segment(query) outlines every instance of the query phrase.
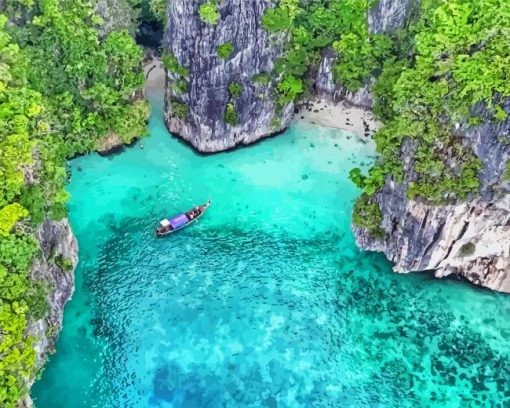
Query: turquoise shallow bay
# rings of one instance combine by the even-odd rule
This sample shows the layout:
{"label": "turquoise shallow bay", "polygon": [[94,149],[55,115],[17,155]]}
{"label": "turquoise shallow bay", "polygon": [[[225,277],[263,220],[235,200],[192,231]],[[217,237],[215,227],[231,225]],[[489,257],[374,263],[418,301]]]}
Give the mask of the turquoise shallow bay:
{"label": "turquoise shallow bay", "polygon": [[[427,274],[396,275],[382,256],[358,252],[349,227],[352,204],[358,192],[346,177],[353,165],[368,165],[373,158],[370,147],[351,134],[306,124],[296,124],[284,135],[235,152],[201,157],[168,135],[162,121],[162,98],[154,96],[149,138],[120,154],[106,159],[94,154],[72,161],[70,219],[80,247],[80,261],[76,274],[76,292],[66,308],[64,327],[56,351],[31,393],[39,408],[174,407],[471,407],[510,407],[510,297],[449,280],[436,281]],[[156,221],[203,202],[212,197],[214,204],[198,224],[165,239],[154,239]]]}

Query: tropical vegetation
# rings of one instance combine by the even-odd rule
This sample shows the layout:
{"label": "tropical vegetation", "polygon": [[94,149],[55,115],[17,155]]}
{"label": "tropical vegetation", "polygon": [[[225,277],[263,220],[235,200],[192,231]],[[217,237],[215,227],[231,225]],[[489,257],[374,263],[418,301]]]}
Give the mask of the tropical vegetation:
{"label": "tropical vegetation", "polygon": [[[510,80],[508,67],[510,63],[510,3],[504,0],[452,1],[424,0],[420,2],[420,11],[405,29],[385,35],[369,33],[366,11],[375,4],[369,0],[328,0],[309,2],[297,0],[280,0],[276,7],[266,10],[262,20],[265,29],[286,41],[285,55],[277,61],[273,75],[277,82],[274,92],[277,106],[281,108],[304,94],[308,87],[310,68],[320,61],[325,47],[337,53],[333,71],[336,81],[348,90],[354,91],[364,86],[370,86],[375,96],[374,111],[385,125],[375,136],[380,158],[365,176],[359,168],[352,171],[351,178],[365,192],[355,208],[354,223],[361,226],[376,225],[380,214],[375,210],[376,200],[372,198],[389,177],[399,184],[405,182],[409,199],[420,199],[437,204],[465,199],[478,191],[481,163],[457,128],[475,125],[481,122],[480,112],[495,121],[505,120],[508,116],[501,104],[510,94]],[[404,166],[403,154],[412,165]]]}
{"label": "tropical vegetation", "polygon": [[[26,386],[36,373],[34,338],[27,334],[27,323],[44,317],[48,308],[46,297],[49,289],[44,282],[35,280],[30,273],[32,262],[41,253],[35,234],[37,226],[47,218],[57,220],[65,217],[68,194],[64,188],[67,178],[65,158],[102,147],[103,139],[114,134],[124,143],[145,134],[149,108],[141,93],[143,78],[141,67],[142,53],[126,30],[101,31],[103,20],[95,13],[95,2],[87,0],[45,0],[40,2],[7,0],[0,4],[0,18],[0,337],[0,407],[13,407],[26,392]],[[72,265],[70,260],[56,257],[53,261],[68,269]]]}
{"label": "tropical vegetation", "polygon": [[[470,195],[477,193],[480,185],[479,174],[482,164],[457,130],[460,126],[464,128],[481,123],[480,112],[484,115],[484,120],[501,121],[507,117],[500,104],[510,96],[510,79],[508,67],[510,63],[510,3],[503,0],[483,0],[476,2],[457,0],[442,2],[430,0],[423,2],[420,17],[407,32],[412,36],[412,52],[402,59],[393,58],[386,61],[378,81],[373,88],[377,103],[375,111],[386,125],[374,136],[381,157],[366,177],[360,177],[360,170],[351,173],[353,179],[369,196],[373,195],[388,177],[399,183],[406,179],[408,198],[425,200],[437,204],[466,199]],[[413,166],[405,169],[403,155]]]}
{"label": "tropical vegetation", "polygon": [[229,58],[233,52],[234,48],[233,44],[229,42],[221,45],[217,47],[217,53],[220,58],[225,60]]}
{"label": "tropical vegetation", "polygon": [[225,123],[230,124],[228,125],[235,126],[237,123],[237,112],[236,112],[234,104],[232,102],[228,102],[225,109],[224,117]]}

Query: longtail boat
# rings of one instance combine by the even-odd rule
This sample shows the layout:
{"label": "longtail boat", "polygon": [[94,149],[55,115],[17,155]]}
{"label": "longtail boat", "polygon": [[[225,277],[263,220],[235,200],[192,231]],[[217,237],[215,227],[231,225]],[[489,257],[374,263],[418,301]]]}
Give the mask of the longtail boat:
{"label": "longtail boat", "polygon": [[206,204],[194,207],[194,208],[184,213],[179,214],[171,218],[161,220],[159,225],[156,231],[156,236],[161,237],[165,236],[182,229],[188,226],[198,220],[202,216],[212,203],[210,199]]}

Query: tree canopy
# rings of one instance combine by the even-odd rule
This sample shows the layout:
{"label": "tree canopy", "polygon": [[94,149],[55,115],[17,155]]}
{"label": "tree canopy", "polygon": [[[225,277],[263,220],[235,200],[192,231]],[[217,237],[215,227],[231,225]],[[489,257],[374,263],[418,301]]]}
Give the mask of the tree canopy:
{"label": "tree canopy", "polygon": [[25,333],[29,321],[42,318],[47,310],[47,289],[44,282],[35,281],[30,274],[31,264],[40,251],[34,232],[37,225],[47,217],[57,219],[65,217],[68,194],[64,188],[66,181],[65,158],[98,148],[105,137],[113,133],[119,136],[122,141],[127,142],[146,133],[146,121],[149,111],[148,104],[141,96],[142,78],[142,52],[127,31],[111,31],[103,38],[100,33],[102,19],[95,13],[95,2],[83,0],[53,0],[17,2],[9,0],[2,5],[7,15],[0,14],[0,406],[14,407],[27,391],[26,384],[36,373],[34,339]]}

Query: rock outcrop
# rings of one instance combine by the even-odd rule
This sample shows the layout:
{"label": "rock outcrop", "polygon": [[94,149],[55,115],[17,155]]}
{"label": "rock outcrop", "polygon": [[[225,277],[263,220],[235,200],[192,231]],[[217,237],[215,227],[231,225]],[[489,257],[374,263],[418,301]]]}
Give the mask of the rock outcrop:
{"label": "rock outcrop", "polygon": [[369,88],[369,84],[354,92],[349,91],[344,87],[337,83],[333,75],[333,67],[338,57],[336,52],[332,49],[328,48],[323,51],[321,62],[318,67],[317,72],[314,76],[314,84],[313,88],[314,92],[317,97],[329,100],[335,103],[345,102],[350,105],[360,107],[366,109],[371,109],[373,104],[373,98]]}
{"label": "rock outcrop", "polygon": [[[167,110],[166,123],[169,130],[189,143],[201,152],[215,152],[229,149],[239,145],[247,145],[284,129],[290,121],[293,110],[292,104],[275,115],[276,107],[271,94],[272,85],[256,84],[252,79],[253,75],[272,72],[275,60],[283,54],[284,35],[269,37],[261,22],[263,12],[273,4],[271,0],[248,1],[242,0],[225,0],[217,5],[221,17],[215,25],[202,22],[198,14],[199,3],[186,0],[169,1],[168,26],[163,42],[166,52],[176,57],[179,64],[190,71],[186,79],[188,88],[185,92],[172,85],[182,78],[169,70],[166,97]],[[236,125],[230,125],[225,122],[226,103],[232,103],[237,116]],[[227,59],[219,58],[217,48],[225,44],[233,44],[233,51]],[[185,104],[188,112],[185,118],[179,118],[173,110],[173,103]],[[239,83],[244,88],[238,97],[230,97],[228,88],[231,83]]]}
{"label": "rock outcrop", "polygon": [[420,0],[380,0],[368,11],[368,27],[370,32],[376,34],[382,34],[392,32],[401,28],[408,22],[413,14],[417,11]]}
{"label": "rock outcrop", "polygon": [[[413,164],[410,159],[405,160],[405,180],[401,186],[388,179],[381,190],[375,196],[383,215],[382,227],[386,233],[385,239],[376,239],[365,231],[354,227],[357,244],[364,249],[383,252],[389,260],[395,262],[394,271],[403,272],[434,270],[437,277],[456,275],[464,278],[475,284],[499,291],[510,293],[510,182],[505,179],[506,164],[510,157],[510,118],[499,124],[490,122],[490,114],[481,112],[485,124],[472,128],[461,126],[459,131],[481,161],[483,165],[480,177],[481,183],[480,194],[466,202],[441,206],[437,206],[418,201],[408,199],[405,193],[413,171]],[[403,145],[402,157],[412,157],[413,144],[408,141]],[[506,100],[505,111],[510,112],[510,100]]]}
{"label": "rock outcrop", "polygon": [[[36,365],[39,369],[44,365],[47,353],[53,353],[55,344],[62,326],[62,321],[65,303],[71,298],[74,288],[74,269],[78,260],[78,249],[77,242],[66,219],[59,221],[46,220],[38,229],[36,234],[40,244],[41,255],[34,263],[31,270],[31,275],[34,280],[45,282],[49,288],[48,300],[49,308],[47,316],[43,319],[31,323],[27,330],[27,335],[33,336],[36,340],[34,346],[37,354]],[[19,407],[32,407],[32,402],[28,395],[24,400],[19,402]],[[32,383],[26,385],[30,387]]]}

